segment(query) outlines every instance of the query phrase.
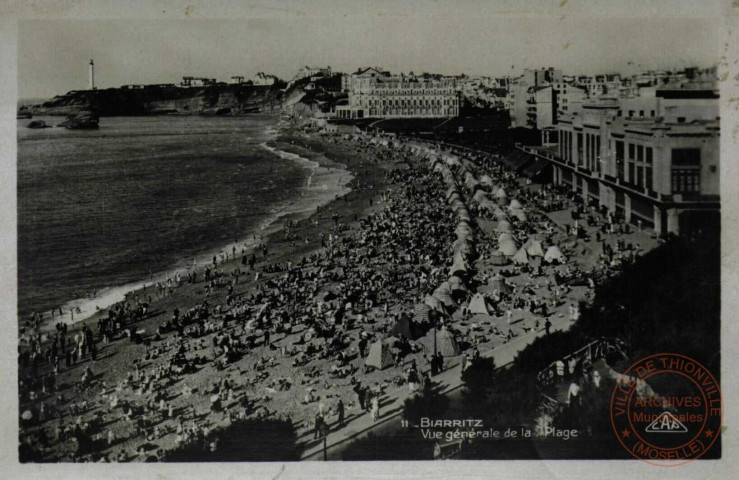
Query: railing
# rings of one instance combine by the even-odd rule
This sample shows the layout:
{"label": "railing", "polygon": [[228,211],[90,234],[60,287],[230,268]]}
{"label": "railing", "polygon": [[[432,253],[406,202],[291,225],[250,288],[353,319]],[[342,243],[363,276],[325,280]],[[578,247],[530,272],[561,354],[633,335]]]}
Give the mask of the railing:
{"label": "railing", "polygon": [[[593,362],[613,352],[618,352],[625,356],[624,351],[627,347],[626,343],[619,339],[607,339],[594,340],[581,348],[552,363],[537,374],[537,383],[540,388],[552,385],[560,376],[557,371],[559,363],[563,364],[566,370],[573,360],[578,363],[585,361]],[[570,372],[564,371],[565,376]]]}

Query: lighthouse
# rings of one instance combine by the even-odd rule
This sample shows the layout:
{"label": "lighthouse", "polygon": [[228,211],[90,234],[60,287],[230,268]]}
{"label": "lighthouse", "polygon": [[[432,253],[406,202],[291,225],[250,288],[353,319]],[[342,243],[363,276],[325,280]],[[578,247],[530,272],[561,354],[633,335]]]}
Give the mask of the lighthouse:
{"label": "lighthouse", "polygon": [[89,65],[89,87],[90,91],[95,89],[94,76],[94,63],[92,59],[91,58]]}

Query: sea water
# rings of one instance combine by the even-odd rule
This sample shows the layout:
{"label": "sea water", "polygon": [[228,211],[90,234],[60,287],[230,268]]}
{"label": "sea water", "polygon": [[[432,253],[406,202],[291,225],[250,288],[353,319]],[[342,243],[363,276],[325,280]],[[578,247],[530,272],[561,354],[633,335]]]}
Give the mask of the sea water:
{"label": "sea water", "polygon": [[[276,116],[222,117],[104,117],[98,130],[26,129],[27,120],[19,120],[17,173],[18,201],[18,312],[22,321],[33,312],[45,312],[62,306],[65,321],[70,321],[69,309],[80,307],[76,320],[123,298],[124,292],[168,277],[195,264],[204,264],[215,254],[230,252],[233,244],[243,247],[245,242],[265,233],[282,215],[311,210],[345,192],[350,175],[342,169],[321,167],[313,160],[279,150],[279,143],[274,147]],[[38,117],[52,125],[62,121],[62,117]]]}

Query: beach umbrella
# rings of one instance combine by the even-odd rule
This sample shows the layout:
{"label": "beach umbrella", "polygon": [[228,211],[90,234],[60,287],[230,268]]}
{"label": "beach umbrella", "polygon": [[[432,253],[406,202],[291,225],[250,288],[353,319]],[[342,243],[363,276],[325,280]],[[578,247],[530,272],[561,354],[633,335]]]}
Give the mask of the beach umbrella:
{"label": "beach umbrella", "polygon": [[480,179],[480,183],[486,186],[491,186],[493,185],[493,181],[491,177],[489,175],[485,174]]}
{"label": "beach umbrella", "polygon": [[503,198],[507,198],[507,194],[504,188],[500,187],[495,194],[495,197],[499,199]]}

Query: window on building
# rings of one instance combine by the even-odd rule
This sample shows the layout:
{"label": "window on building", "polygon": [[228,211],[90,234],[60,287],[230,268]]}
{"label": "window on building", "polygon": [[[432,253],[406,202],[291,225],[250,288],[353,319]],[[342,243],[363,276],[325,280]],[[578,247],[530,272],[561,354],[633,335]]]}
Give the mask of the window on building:
{"label": "window on building", "polygon": [[628,146],[628,160],[629,160],[633,161],[635,157],[635,145],[631,143],[629,143]]}
{"label": "window on building", "polygon": [[681,167],[688,166],[699,167],[700,163],[701,153],[699,148],[680,148],[676,149],[672,149],[672,167]]}
{"label": "window on building", "polygon": [[682,149],[673,149],[671,153],[672,173],[672,193],[678,194],[689,193],[700,193],[700,166],[701,154],[700,149],[684,148]]}
{"label": "window on building", "polygon": [[628,165],[628,176],[626,180],[631,183],[634,183],[635,175],[635,165],[633,162],[629,162]]}
{"label": "window on building", "polygon": [[645,169],[646,178],[645,179],[645,187],[649,190],[654,190],[653,179],[653,170],[651,166],[646,166]]}
{"label": "window on building", "polygon": [[657,116],[655,114],[655,110],[651,110],[650,112],[650,116],[653,117]]}
{"label": "window on building", "polygon": [[644,117],[644,110],[640,110],[639,112],[639,116],[642,117]]}
{"label": "window on building", "polygon": [[616,140],[616,158],[617,176],[621,181],[625,181],[624,174],[624,167],[625,163],[624,156],[625,152],[624,146],[624,142]]}
{"label": "window on building", "polygon": [[637,166],[636,169],[636,185],[641,188],[644,184],[643,179],[643,167],[641,166]]}
{"label": "window on building", "polygon": [[650,147],[646,147],[646,163],[650,165],[652,164],[653,160],[653,149]]}
{"label": "window on building", "polygon": [[672,168],[672,194],[699,193],[700,189],[700,170],[698,169]]}
{"label": "window on building", "polygon": [[578,165],[581,166],[583,165],[583,134],[581,133],[577,133],[577,141],[578,161]]}
{"label": "window on building", "polygon": [[567,153],[568,163],[573,163],[573,156],[572,152],[573,146],[573,132],[571,131],[569,132],[568,133],[568,138]]}
{"label": "window on building", "polygon": [[637,156],[636,158],[637,162],[641,162],[640,163],[644,161],[644,148],[642,145],[638,145],[637,148]]}
{"label": "window on building", "polygon": [[677,122],[680,123],[685,123],[686,121],[686,117],[677,117]]}

